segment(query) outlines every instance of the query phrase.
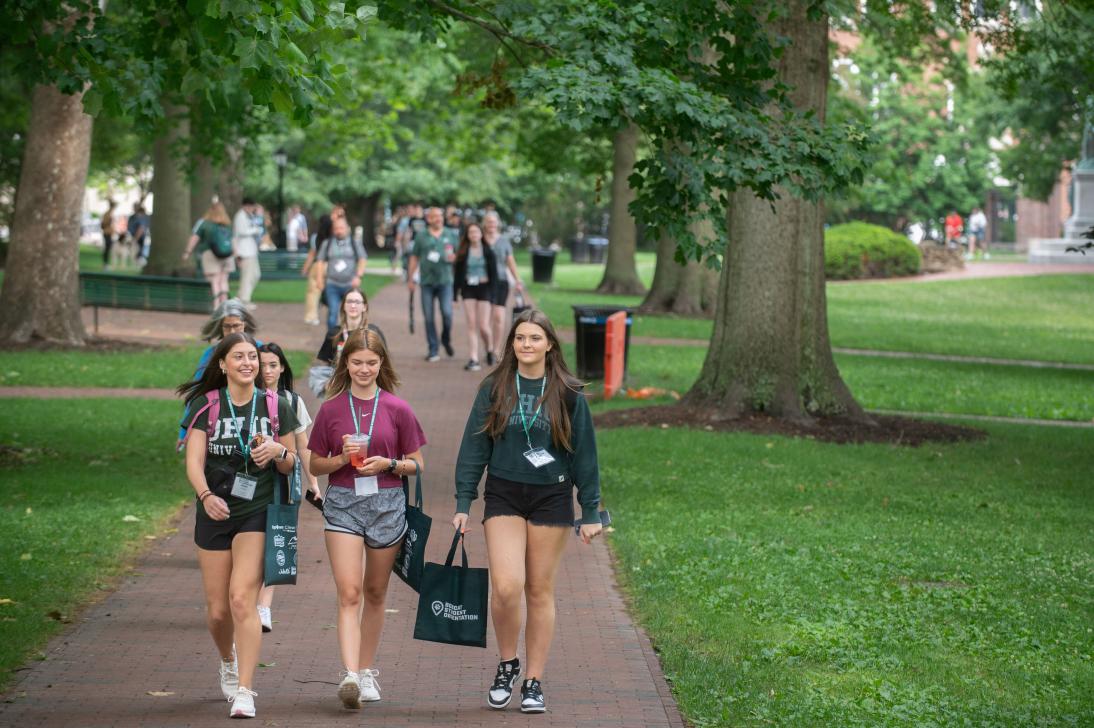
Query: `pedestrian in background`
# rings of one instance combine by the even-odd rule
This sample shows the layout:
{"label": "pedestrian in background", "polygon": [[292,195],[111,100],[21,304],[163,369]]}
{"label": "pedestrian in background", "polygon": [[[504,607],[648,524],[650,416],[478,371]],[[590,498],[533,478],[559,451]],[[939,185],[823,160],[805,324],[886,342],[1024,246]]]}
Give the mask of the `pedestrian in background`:
{"label": "pedestrian in background", "polygon": [[458,240],[454,232],[444,227],[443,211],[438,207],[430,207],[426,212],[426,228],[415,235],[408,266],[408,286],[412,294],[416,287],[415,274],[420,275],[421,299],[428,350],[426,360],[430,362],[439,361],[439,350],[435,320],[435,308],[439,306],[442,319],[442,329],[440,342],[449,357],[455,356],[451,342],[453,291],[453,266]]}
{"label": "pedestrian in background", "polygon": [[322,244],[315,259],[320,268],[319,276],[323,284],[323,295],[329,310],[328,319],[328,329],[338,325],[338,313],[343,298],[348,291],[354,288],[359,288],[367,263],[367,255],[363,245],[352,237],[346,217],[332,219],[332,236]]}
{"label": "pedestrian in background", "polygon": [[[496,267],[492,292],[492,336],[498,359],[504,355],[503,347],[508,326],[508,301],[510,289],[510,275],[518,291],[523,291],[523,284],[519,276],[511,242],[509,238],[500,234],[500,218],[494,210],[488,210],[484,216],[483,229],[484,242],[492,249]],[[493,366],[495,362],[495,351],[487,351],[487,366]]]}
{"label": "pedestrian in background", "polygon": [[256,306],[252,301],[253,293],[261,277],[258,256],[258,247],[262,234],[262,226],[255,223],[260,208],[252,198],[247,197],[243,199],[241,208],[236,213],[233,222],[233,246],[240,275],[238,296],[249,310],[255,310]]}
{"label": "pedestrian in background", "polygon": [[222,203],[218,201],[212,204],[195,226],[182,257],[183,263],[188,262],[191,255],[197,249],[201,254],[201,266],[203,275],[210,285],[214,306],[219,306],[227,300],[229,295],[229,275],[235,268],[232,252],[232,224]]}
{"label": "pedestrian in background", "polygon": [[108,199],[108,207],[101,219],[101,229],[103,240],[103,266],[104,270],[109,270],[111,251],[113,245],[115,233],[114,229],[115,223],[114,213],[116,205],[114,199]]}
{"label": "pedestrian in background", "polygon": [[492,300],[497,268],[492,249],[483,243],[483,233],[480,224],[472,222],[466,226],[456,257],[454,268],[454,287],[456,299],[462,300],[468,333],[470,358],[464,369],[470,371],[480,371],[479,346],[481,341],[484,353],[492,360]]}

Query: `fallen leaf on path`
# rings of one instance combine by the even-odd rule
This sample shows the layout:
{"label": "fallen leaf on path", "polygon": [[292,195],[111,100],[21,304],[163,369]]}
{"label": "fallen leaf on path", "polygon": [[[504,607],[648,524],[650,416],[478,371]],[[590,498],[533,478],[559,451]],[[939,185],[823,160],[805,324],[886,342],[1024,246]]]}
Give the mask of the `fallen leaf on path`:
{"label": "fallen leaf on path", "polygon": [[275,662],[267,663],[259,662],[258,665],[259,667],[264,668],[273,667],[277,665],[277,663]]}
{"label": "fallen leaf on path", "polygon": [[385,613],[391,614],[395,614],[399,613],[399,609],[392,609],[388,608],[390,609],[385,609]]}
{"label": "fallen leaf on path", "polygon": [[157,536],[153,535],[146,535],[143,537],[147,540],[151,540],[153,541],[157,539]]}
{"label": "fallen leaf on path", "polygon": [[166,691],[147,691],[146,694],[151,696],[158,697],[164,697],[171,696],[175,694],[174,692]]}
{"label": "fallen leaf on path", "polygon": [[142,519],[133,515],[125,515],[122,519],[123,522],[138,522]]}

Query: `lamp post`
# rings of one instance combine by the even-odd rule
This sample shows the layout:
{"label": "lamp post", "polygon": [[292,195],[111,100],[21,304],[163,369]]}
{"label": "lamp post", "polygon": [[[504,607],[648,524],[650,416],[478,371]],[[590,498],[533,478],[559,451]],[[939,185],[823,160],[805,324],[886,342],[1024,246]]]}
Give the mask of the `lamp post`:
{"label": "lamp post", "polygon": [[287,163],[287,155],[283,148],[279,147],[272,157],[278,170],[277,224],[277,239],[276,243],[278,248],[283,249],[286,247],[286,243],[284,227],[284,213],[283,184],[284,170]]}

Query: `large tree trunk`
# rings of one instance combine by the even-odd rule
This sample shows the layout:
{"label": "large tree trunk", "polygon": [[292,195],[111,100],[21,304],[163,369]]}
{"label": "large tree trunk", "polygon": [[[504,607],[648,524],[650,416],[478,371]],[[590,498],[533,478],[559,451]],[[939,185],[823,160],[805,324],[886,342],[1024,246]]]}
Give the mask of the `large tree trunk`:
{"label": "large tree trunk", "polygon": [[[814,415],[847,415],[869,421],[839,375],[833,359],[827,330],[823,248],[824,205],[806,202],[781,189],[781,199],[773,204],[742,190],[733,195],[728,221],[729,239],[720,282],[713,336],[701,374],[684,401],[707,409],[716,418],[733,418],[749,411],[765,411],[777,417],[808,423]],[[779,81],[789,85],[796,108],[813,111],[823,122],[828,78],[827,16],[808,17],[808,0],[792,0],[774,31],[791,39],[779,63]]]}
{"label": "large tree trunk", "polygon": [[639,128],[632,124],[617,132],[613,140],[613,175],[611,191],[611,209],[609,227],[609,242],[604,276],[597,289],[597,293],[634,295],[645,293],[645,287],[639,278],[636,267],[637,226],[628,206],[636,197],[628,179],[634,170],[637,152]]}
{"label": "large tree trunk", "polygon": [[[714,313],[718,281],[717,272],[692,260],[681,266],[675,259],[676,242],[672,239],[663,237],[658,242],[656,265],[653,281],[650,290],[639,309],[641,313],[661,314],[666,313],[691,317],[711,317]],[[713,236],[712,225],[704,223],[692,227],[693,234],[701,240]]]}
{"label": "large tree trunk", "polygon": [[152,184],[153,212],[151,223],[151,248],[148,261],[143,271],[145,275],[172,275],[182,266],[181,259],[194,223],[191,212],[191,191],[182,156],[189,150],[189,117],[185,107],[164,106],[169,125],[164,133],[155,140],[153,152],[154,175]]}
{"label": "large tree trunk", "polygon": [[220,201],[224,204],[229,216],[233,216],[236,211],[241,207],[244,193],[242,180],[243,170],[243,155],[241,147],[237,145],[228,145],[225,150],[224,162],[220,168],[217,185]]}
{"label": "large tree trunk", "polygon": [[36,338],[72,345],[83,345],[86,334],[81,320],[78,277],[80,220],[89,162],[93,119],[83,112],[82,94],[64,95],[54,87],[38,85],[34,89],[25,149],[21,170],[3,286],[0,296],[0,343],[21,343]]}
{"label": "large tree trunk", "polygon": [[219,198],[217,186],[219,171],[208,157],[194,150],[192,154],[192,162],[194,170],[190,188],[190,212],[195,221],[204,214],[212,203],[214,196]]}

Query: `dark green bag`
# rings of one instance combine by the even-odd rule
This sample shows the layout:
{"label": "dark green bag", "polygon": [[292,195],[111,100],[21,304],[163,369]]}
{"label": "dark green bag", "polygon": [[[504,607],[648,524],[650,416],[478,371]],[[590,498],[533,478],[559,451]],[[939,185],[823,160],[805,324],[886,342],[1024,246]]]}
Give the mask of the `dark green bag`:
{"label": "dark green bag", "polygon": [[[420,640],[467,646],[486,647],[486,638],[489,583],[488,568],[468,568],[466,551],[461,542],[462,534],[457,531],[444,565],[433,563],[425,563],[413,637]],[[452,566],[458,544],[462,552],[462,567]]]}
{"label": "dark green bag", "polygon": [[297,577],[297,530],[299,510],[299,496],[297,495],[295,504],[291,503],[295,494],[299,494],[300,480],[299,458],[295,458],[294,471],[289,477],[289,504],[281,504],[281,482],[274,487],[274,503],[267,506],[266,532],[264,567],[264,584],[268,586],[276,585],[295,584]]}
{"label": "dark green bag", "polygon": [[420,588],[424,566],[425,547],[430,533],[432,519],[423,513],[422,485],[420,469],[418,462],[414,460],[416,468],[416,494],[414,504],[411,504],[408,477],[403,477],[403,488],[406,499],[406,513],[407,531],[393,565],[393,572],[413,590],[420,593]]}

